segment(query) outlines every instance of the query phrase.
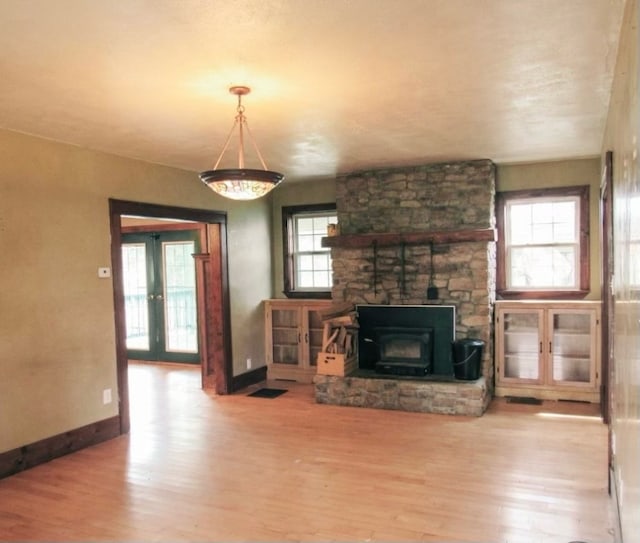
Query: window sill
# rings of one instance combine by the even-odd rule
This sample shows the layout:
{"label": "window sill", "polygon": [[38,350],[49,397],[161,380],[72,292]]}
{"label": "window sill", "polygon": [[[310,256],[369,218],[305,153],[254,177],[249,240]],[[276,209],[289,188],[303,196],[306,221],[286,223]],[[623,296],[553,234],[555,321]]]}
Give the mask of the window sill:
{"label": "window sill", "polygon": [[562,290],[540,291],[506,290],[498,290],[496,293],[498,299],[518,300],[519,299],[543,299],[566,300],[576,300],[583,299],[589,295],[589,290]]}
{"label": "window sill", "polygon": [[282,292],[287,298],[294,299],[331,299],[331,291],[288,291],[286,290]]}

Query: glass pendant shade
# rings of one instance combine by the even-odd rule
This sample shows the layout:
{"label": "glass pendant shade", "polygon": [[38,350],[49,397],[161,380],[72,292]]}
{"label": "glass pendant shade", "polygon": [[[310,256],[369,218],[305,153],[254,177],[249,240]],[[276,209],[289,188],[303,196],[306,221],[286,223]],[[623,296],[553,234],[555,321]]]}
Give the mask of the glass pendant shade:
{"label": "glass pendant shade", "polygon": [[283,179],[284,175],[277,172],[267,170],[245,169],[222,169],[218,170],[211,170],[200,173],[199,178],[215,192],[227,198],[238,200],[250,200],[259,198],[265,195],[278,185]]}
{"label": "glass pendant shade", "polygon": [[[238,97],[237,115],[233,126],[222,151],[213,169],[199,173],[200,179],[219,195],[233,200],[251,200],[259,198],[267,194],[284,179],[284,174],[268,170],[260,152],[251,135],[246,119],[241,101],[241,97],[251,92],[248,86],[235,86],[230,88],[230,92]],[[238,159],[239,165],[237,169],[218,169],[219,164],[227,148],[236,127],[238,128],[239,143],[238,152]],[[244,135],[245,131],[249,136],[263,168],[263,170],[244,168]]]}

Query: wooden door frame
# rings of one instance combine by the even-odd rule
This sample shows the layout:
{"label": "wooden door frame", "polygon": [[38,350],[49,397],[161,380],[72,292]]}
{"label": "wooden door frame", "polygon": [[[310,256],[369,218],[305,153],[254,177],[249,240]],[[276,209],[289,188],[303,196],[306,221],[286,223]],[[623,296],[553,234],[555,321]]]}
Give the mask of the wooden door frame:
{"label": "wooden door frame", "polygon": [[612,198],[613,194],[612,179],[613,158],[612,152],[608,150],[605,154],[602,170],[600,193],[600,216],[601,269],[602,335],[601,368],[601,410],[604,422],[609,423],[612,403],[610,382],[614,368],[614,363],[611,350],[613,334],[613,294],[612,290],[613,268],[613,214]]}
{"label": "wooden door frame", "polygon": [[[227,212],[169,206],[113,199],[109,199],[115,330],[116,334],[116,355],[120,426],[121,433],[127,433],[130,428],[128,369],[121,248],[121,216],[126,215],[150,218],[182,220],[205,224],[207,229],[206,242],[196,260],[198,286],[206,286],[203,296],[204,304],[200,304],[198,325],[201,347],[202,387],[215,389],[215,393],[224,394],[230,393],[233,373],[231,346],[227,240],[226,232]],[[208,263],[206,267],[202,265],[203,260]]]}
{"label": "wooden door frame", "polygon": [[603,159],[600,188],[600,235],[601,257],[601,301],[602,305],[601,314],[602,323],[601,332],[601,413],[604,421],[608,426],[608,433],[607,446],[608,452],[607,473],[609,495],[612,491],[611,471],[613,460],[613,437],[611,425],[612,411],[614,403],[614,392],[615,388],[611,386],[614,377],[615,365],[613,354],[614,320],[615,314],[614,310],[613,277],[614,270],[613,249],[613,155],[612,151],[607,151]]}

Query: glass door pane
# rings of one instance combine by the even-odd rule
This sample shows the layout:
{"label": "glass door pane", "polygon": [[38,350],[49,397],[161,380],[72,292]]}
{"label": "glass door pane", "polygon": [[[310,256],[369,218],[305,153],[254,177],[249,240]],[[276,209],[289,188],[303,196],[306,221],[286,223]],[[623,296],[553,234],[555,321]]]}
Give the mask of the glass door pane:
{"label": "glass door pane", "polygon": [[308,320],[308,338],[307,338],[309,353],[309,363],[312,367],[317,365],[317,358],[322,349],[323,329],[323,323],[320,315],[315,308],[311,308],[307,310]]}
{"label": "glass door pane", "polygon": [[195,243],[191,241],[163,242],[164,307],[165,351],[172,352],[198,353],[195,267],[192,255],[195,251]]}
{"label": "glass door pane", "polygon": [[273,309],[272,314],[272,335],[273,341],[272,350],[273,362],[279,364],[298,365],[300,358],[299,345],[300,337],[300,311],[297,307],[296,309]]}
{"label": "glass door pane", "polygon": [[592,356],[591,325],[591,312],[553,311],[552,316],[552,377],[554,382],[590,383],[591,379]]}
{"label": "glass door pane", "polygon": [[502,315],[504,331],[504,365],[503,372],[504,378],[512,379],[540,381],[542,377],[540,369],[541,350],[541,314],[538,310],[528,311],[506,310]]}
{"label": "glass door pane", "polygon": [[123,278],[124,288],[126,332],[126,345],[128,350],[143,350],[147,351],[150,349],[148,295],[147,272],[146,260],[147,256],[145,243],[132,243],[122,245]]}
{"label": "glass door pane", "polygon": [[127,347],[129,359],[198,363],[200,359],[198,342],[197,302],[194,253],[199,252],[198,231],[177,230],[173,231],[129,233],[123,234],[122,248],[125,303],[125,317],[127,329]]}

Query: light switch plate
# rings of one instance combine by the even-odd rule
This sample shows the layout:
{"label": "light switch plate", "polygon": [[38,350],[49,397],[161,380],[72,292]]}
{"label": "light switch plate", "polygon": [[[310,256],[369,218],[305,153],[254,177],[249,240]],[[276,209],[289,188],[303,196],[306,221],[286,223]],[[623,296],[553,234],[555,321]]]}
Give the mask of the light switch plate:
{"label": "light switch plate", "polygon": [[109,267],[99,267],[98,270],[98,277],[101,278],[107,278],[111,277],[111,271]]}
{"label": "light switch plate", "polygon": [[110,387],[109,389],[104,389],[103,392],[103,404],[106,405],[111,403],[112,401],[112,395]]}

